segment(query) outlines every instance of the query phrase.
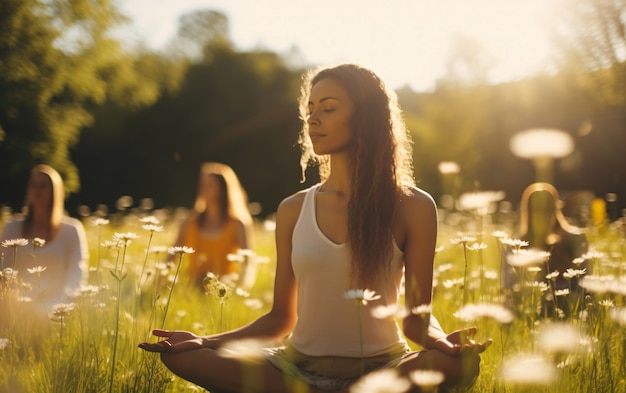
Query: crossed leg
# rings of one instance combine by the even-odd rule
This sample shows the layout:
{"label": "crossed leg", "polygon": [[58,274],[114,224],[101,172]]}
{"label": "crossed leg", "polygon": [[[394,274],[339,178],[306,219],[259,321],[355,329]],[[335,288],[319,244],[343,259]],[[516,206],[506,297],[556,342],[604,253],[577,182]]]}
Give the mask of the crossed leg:
{"label": "crossed leg", "polygon": [[[247,392],[261,393],[265,392],[278,393],[323,393],[328,391],[315,388],[282,372],[263,359],[252,359],[242,360],[223,356],[213,349],[199,349],[180,353],[161,353],[161,360],[171,371],[182,378],[202,387],[213,393],[234,393]],[[451,356],[437,350],[426,350],[411,353],[396,367],[401,375],[407,377],[413,370],[439,370],[445,375],[445,380],[439,388],[440,393],[452,391],[463,391],[473,384],[479,373],[480,356],[476,353],[472,352],[457,357]],[[350,389],[344,389],[337,393],[348,393]],[[416,388],[410,392],[420,391]]]}

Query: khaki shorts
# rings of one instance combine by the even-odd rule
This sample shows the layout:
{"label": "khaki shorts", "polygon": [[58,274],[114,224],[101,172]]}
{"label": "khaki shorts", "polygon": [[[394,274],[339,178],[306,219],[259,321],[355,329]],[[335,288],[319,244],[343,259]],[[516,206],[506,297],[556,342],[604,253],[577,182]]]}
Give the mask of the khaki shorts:
{"label": "khaki shorts", "polygon": [[327,356],[311,356],[304,354],[287,344],[281,347],[268,349],[268,361],[286,374],[301,380],[310,385],[325,390],[338,390],[346,388],[364,374],[380,368],[393,368],[407,355],[411,353],[409,348],[404,345],[399,345],[391,351],[380,355],[362,358]]}

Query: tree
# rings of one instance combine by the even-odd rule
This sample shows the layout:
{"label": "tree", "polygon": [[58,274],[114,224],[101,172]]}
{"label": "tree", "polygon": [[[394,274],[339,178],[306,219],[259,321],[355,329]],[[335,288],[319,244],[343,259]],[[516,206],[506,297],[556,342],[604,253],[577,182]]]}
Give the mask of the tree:
{"label": "tree", "polygon": [[0,21],[3,31],[0,37],[0,187],[3,191],[0,202],[16,205],[21,202],[28,172],[36,163],[46,163],[55,167],[64,177],[67,193],[76,192],[80,186],[78,170],[71,160],[70,150],[77,143],[81,130],[93,122],[90,108],[110,100],[117,100],[131,106],[139,106],[154,101],[158,92],[157,84],[135,71],[136,59],[124,52],[119,42],[110,37],[110,31],[125,20],[110,0],[3,0],[0,4]]}
{"label": "tree", "polygon": [[570,0],[563,9],[561,23],[556,25],[554,35],[557,46],[560,50],[560,59],[563,69],[567,70],[576,77],[576,82],[587,88],[595,94],[599,102],[611,106],[626,105],[626,0]]}

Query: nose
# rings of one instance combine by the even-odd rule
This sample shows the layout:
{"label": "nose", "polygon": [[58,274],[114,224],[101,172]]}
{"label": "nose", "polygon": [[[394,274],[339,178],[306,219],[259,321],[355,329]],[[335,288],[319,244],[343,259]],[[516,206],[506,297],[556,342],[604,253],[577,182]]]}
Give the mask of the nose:
{"label": "nose", "polygon": [[317,125],[319,124],[319,120],[316,115],[316,111],[311,111],[307,117],[307,123],[310,125]]}

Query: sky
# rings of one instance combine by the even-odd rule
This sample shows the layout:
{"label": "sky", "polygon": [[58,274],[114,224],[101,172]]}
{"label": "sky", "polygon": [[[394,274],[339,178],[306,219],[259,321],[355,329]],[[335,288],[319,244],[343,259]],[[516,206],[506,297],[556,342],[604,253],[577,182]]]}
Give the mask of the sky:
{"label": "sky", "polygon": [[231,39],[238,50],[246,51],[262,48],[283,54],[297,47],[306,64],[328,66],[347,62],[361,64],[377,73],[394,89],[409,85],[417,91],[433,90],[438,79],[445,75],[450,56],[460,35],[478,43],[490,66],[487,76],[489,82],[496,83],[522,78],[541,71],[550,70],[551,42],[549,38],[549,26],[555,24],[558,7],[562,0],[277,0],[119,0],[120,9],[133,20],[124,31],[124,39],[130,42],[143,42],[153,49],[162,49],[176,33],[179,15],[195,10],[210,9],[223,12],[229,19]]}

